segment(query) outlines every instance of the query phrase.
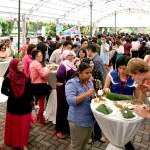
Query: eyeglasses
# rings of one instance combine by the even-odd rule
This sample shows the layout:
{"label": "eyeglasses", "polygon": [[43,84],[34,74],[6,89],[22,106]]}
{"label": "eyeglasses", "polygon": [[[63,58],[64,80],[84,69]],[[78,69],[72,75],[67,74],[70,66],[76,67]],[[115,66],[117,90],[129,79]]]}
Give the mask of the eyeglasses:
{"label": "eyeglasses", "polygon": [[6,47],[2,47],[1,49],[6,49]]}

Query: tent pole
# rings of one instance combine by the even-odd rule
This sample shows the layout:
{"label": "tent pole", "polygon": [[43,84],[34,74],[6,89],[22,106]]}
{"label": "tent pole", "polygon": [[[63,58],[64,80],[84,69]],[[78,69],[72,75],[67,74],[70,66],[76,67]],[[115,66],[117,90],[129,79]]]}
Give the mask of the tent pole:
{"label": "tent pole", "polygon": [[90,35],[92,38],[92,8],[93,4],[91,0],[90,2]]}
{"label": "tent pole", "polygon": [[22,15],[22,43],[24,44],[25,43],[26,31],[26,20],[25,15]]}
{"label": "tent pole", "polygon": [[116,35],[116,11],[115,13],[115,22],[114,23],[115,33]]}
{"label": "tent pole", "polygon": [[19,2],[18,5],[18,52],[19,54],[20,44],[20,12],[21,0],[17,1]]}

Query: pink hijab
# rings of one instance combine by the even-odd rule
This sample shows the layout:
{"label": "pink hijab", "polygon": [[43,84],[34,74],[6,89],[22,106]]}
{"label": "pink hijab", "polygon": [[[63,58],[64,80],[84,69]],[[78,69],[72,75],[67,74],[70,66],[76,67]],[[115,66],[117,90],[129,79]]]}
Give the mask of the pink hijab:
{"label": "pink hijab", "polygon": [[20,61],[21,60],[17,58],[13,58],[15,59],[11,60],[9,67],[9,73],[7,75],[8,79],[9,77],[11,87],[13,92],[15,96],[15,97],[19,98],[20,97],[24,94],[25,86],[27,82],[27,78],[25,76],[23,72],[19,72],[17,68],[18,64]]}
{"label": "pink hijab", "polygon": [[73,55],[73,53],[69,50],[64,50],[61,56],[60,57],[60,58],[62,62],[61,63],[65,66],[66,70],[67,71],[71,69],[74,69],[72,70],[77,71],[77,69],[74,64],[74,63],[68,60],[65,60],[68,55]]}

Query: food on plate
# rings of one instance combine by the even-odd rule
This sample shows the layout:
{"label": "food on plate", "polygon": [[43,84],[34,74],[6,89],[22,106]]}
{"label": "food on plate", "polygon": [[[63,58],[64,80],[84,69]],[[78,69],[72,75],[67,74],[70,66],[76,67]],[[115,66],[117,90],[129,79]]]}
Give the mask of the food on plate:
{"label": "food on plate", "polygon": [[105,99],[102,97],[98,97],[94,99],[94,103],[97,104],[105,104]]}
{"label": "food on plate", "polygon": [[107,115],[111,113],[112,113],[112,111],[109,107],[104,104],[99,105],[96,109],[97,111]]}
{"label": "food on plate", "polygon": [[120,110],[122,114],[123,117],[129,119],[130,118],[134,118],[135,116],[132,111],[127,108],[121,108],[121,110]]}
{"label": "food on plate", "polygon": [[107,92],[106,94],[106,98],[107,98],[114,101],[125,100],[134,100],[137,98],[134,96],[128,95],[118,94],[111,92]]}
{"label": "food on plate", "polygon": [[134,101],[122,101],[114,102],[114,105],[119,108],[127,108],[131,110],[138,106],[142,105],[142,104],[136,101],[136,100]]}
{"label": "food on plate", "polygon": [[57,70],[58,66],[57,64],[48,64],[46,65],[49,69],[50,67],[50,70]]}
{"label": "food on plate", "polygon": [[51,70],[57,70],[58,66],[53,66],[52,65]]}
{"label": "food on plate", "polygon": [[123,105],[116,102],[114,102],[115,106],[118,108],[123,108]]}

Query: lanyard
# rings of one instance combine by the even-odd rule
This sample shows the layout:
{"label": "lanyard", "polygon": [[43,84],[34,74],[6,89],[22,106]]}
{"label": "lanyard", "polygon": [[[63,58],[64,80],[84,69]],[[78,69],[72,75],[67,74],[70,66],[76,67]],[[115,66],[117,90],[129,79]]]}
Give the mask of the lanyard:
{"label": "lanyard", "polygon": [[125,83],[124,81],[124,85],[122,85],[122,82],[119,75],[119,81],[120,87],[121,91],[120,89],[120,94],[124,94],[124,91],[126,87],[128,78],[127,76]]}
{"label": "lanyard", "polygon": [[[91,89],[90,88],[87,83],[85,88],[84,84],[80,81],[80,84],[84,91],[87,92],[87,90]],[[92,99],[92,95],[90,95],[90,99]]]}

